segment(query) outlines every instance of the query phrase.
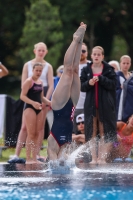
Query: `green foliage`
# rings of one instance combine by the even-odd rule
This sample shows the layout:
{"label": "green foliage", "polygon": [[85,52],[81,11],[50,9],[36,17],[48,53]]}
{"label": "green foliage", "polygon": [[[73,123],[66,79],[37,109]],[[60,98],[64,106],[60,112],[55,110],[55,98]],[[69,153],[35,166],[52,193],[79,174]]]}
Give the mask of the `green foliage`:
{"label": "green foliage", "polygon": [[16,1],[12,0],[0,0],[0,15],[1,13],[0,22],[0,60],[11,70],[11,74],[13,70],[14,71],[18,74],[18,65],[19,59],[17,55],[17,51],[19,47],[19,46],[18,42],[22,32],[22,28],[24,23],[25,17],[25,7],[28,6],[29,6],[29,0],[25,0],[21,1],[21,0]]}
{"label": "green foliage", "polygon": [[95,0],[91,1],[81,0],[74,1],[68,0],[66,1],[66,5],[64,7],[64,2],[61,0],[49,0],[55,5],[59,4],[60,8],[60,14],[63,25],[63,33],[66,39],[66,42],[64,43],[63,54],[64,55],[66,49],[70,43],[72,36],[73,32],[76,30],[82,20],[84,22],[87,24],[87,28],[86,33],[84,39],[84,41],[87,45],[89,49],[91,49],[96,45],[102,45],[105,50],[105,56],[108,57],[110,53],[111,49],[111,46],[113,38],[113,34],[112,34],[114,29],[112,23],[111,24],[109,20],[108,22],[108,13],[109,5],[106,0],[101,0],[99,1]]}
{"label": "green foliage", "polygon": [[[9,159],[10,155],[14,155],[15,153],[15,148],[7,148],[7,149],[2,151],[2,158],[0,158],[0,162],[7,162]],[[47,155],[47,148],[45,148],[40,151],[40,156],[42,156],[46,157]],[[24,148],[22,148],[20,156],[22,158],[26,158],[26,149]],[[47,146],[48,145],[47,140],[43,140],[43,146]],[[0,139],[0,143],[1,145],[1,141]]]}
{"label": "green foliage", "polygon": [[[132,1],[120,0],[101,0],[99,1],[95,0],[91,1],[83,0],[79,0],[73,1],[69,0],[65,1],[65,7],[64,5],[64,1],[60,0],[51,0],[49,1],[55,5],[60,6],[60,13],[61,19],[63,23],[63,32],[66,38],[70,38],[74,31],[77,27],[80,22],[83,21],[87,24],[87,30],[84,39],[84,41],[91,50],[94,45],[99,45],[103,47],[105,51],[105,59],[110,61],[112,54],[112,47],[114,40],[114,36],[119,36],[123,39],[126,44],[126,49],[128,54],[133,58],[133,53],[132,49],[133,47],[133,43],[131,31],[133,28],[133,24],[132,17],[133,19],[132,5]],[[67,39],[64,45],[65,50],[71,40]],[[121,50],[125,46],[120,46],[119,49]],[[121,55],[120,51],[118,55]],[[118,43],[117,46],[118,48]]]}
{"label": "green foliage", "polygon": [[60,56],[62,45],[63,35],[61,31],[62,24],[59,15],[58,7],[52,6],[49,2],[48,0],[37,0],[33,1],[32,2],[30,9],[26,11],[26,18],[25,25],[23,29],[23,35],[20,40],[21,47],[22,47],[19,52],[20,55],[24,62],[25,62],[33,58],[33,52],[34,44],[38,43],[39,42],[45,42],[48,47],[49,52],[46,58],[48,62],[50,62],[53,66],[53,67],[57,66],[58,61]]}
{"label": "green foliage", "polygon": [[119,63],[120,58],[122,55],[126,55],[128,53],[127,49],[127,45],[124,39],[120,36],[115,36],[113,42],[112,50],[110,59],[113,60],[117,60]]}
{"label": "green foliage", "polygon": [[[24,63],[34,57],[33,50],[34,44],[41,41],[47,44],[49,51],[48,55],[46,56],[46,60],[52,64],[55,69],[62,64],[65,52],[72,40],[72,36],[81,21],[87,23],[87,29],[84,40],[90,51],[94,45],[101,45],[105,51],[105,59],[108,61],[122,55],[124,51],[133,59],[133,44],[132,35],[133,23],[132,0],[128,1],[124,0],[101,0],[99,1],[95,0],[91,1],[85,0],[76,0],[76,2],[71,0],[16,0],[0,0],[0,12],[1,16],[0,25],[0,61],[2,61],[9,70],[10,74],[7,78],[0,80],[3,86],[0,90],[0,92],[6,91],[8,93],[15,89],[16,85],[19,89],[20,85],[16,84],[14,88],[13,82],[18,81],[17,77],[20,76],[22,68]],[[122,42],[120,42],[122,38]]]}
{"label": "green foliage", "polygon": [[8,94],[12,92],[12,89],[15,90],[15,88],[20,86],[20,84],[16,84],[14,84],[17,80],[17,83],[18,83],[18,76],[20,75],[21,71],[23,65],[20,58],[18,54],[18,49],[20,48],[19,44],[19,40],[21,36],[24,23],[25,19],[25,8],[29,6],[30,4],[29,0],[16,0],[18,1],[12,0],[0,0],[0,61],[2,61],[4,65],[8,68],[10,74],[6,77],[1,79],[0,81],[0,85],[2,85],[2,87],[0,87],[0,93]]}

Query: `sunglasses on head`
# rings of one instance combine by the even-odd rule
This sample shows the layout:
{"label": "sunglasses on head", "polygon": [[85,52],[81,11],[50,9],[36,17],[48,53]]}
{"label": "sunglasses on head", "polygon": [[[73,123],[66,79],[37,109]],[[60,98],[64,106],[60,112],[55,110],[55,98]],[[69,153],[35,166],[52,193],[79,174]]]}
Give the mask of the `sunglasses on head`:
{"label": "sunglasses on head", "polygon": [[84,124],[84,121],[82,121],[75,124],[78,124],[76,125]]}
{"label": "sunglasses on head", "polygon": [[86,53],[86,50],[81,50],[82,53]]}

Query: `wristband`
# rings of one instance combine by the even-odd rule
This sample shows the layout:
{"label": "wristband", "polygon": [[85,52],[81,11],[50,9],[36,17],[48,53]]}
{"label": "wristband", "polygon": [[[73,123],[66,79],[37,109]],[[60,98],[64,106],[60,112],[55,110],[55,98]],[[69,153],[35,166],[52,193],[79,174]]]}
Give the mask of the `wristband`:
{"label": "wristband", "polygon": [[0,62],[0,65],[2,65],[2,62]]}

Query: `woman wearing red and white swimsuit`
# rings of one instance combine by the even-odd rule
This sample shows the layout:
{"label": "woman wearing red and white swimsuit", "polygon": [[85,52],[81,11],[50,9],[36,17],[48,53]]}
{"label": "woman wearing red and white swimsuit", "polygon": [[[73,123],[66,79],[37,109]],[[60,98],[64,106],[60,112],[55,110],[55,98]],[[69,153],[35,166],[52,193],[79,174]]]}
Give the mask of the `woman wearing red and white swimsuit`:
{"label": "woman wearing red and white swimsuit", "polygon": [[111,152],[109,161],[113,161],[116,158],[122,158],[123,160],[129,156],[131,149],[133,145],[133,114],[129,119],[127,123],[125,123],[121,121],[117,122],[117,136],[118,142],[115,142],[113,146],[113,148]]}

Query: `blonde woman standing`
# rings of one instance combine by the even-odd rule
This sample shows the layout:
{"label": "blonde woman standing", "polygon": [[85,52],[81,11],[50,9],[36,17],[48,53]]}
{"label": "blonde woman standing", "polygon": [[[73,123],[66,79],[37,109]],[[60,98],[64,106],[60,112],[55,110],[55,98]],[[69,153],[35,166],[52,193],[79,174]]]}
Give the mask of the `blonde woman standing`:
{"label": "blonde woman standing", "polygon": [[[35,55],[35,58],[25,63],[23,69],[22,74],[21,87],[22,87],[26,79],[32,75],[32,69],[34,64],[38,62],[42,64],[43,66],[42,75],[41,73],[40,79],[41,79],[43,83],[44,95],[48,99],[50,99],[51,96],[53,91],[54,86],[53,81],[53,69],[51,65],[44,59],[48,52],[48,50],[46,44],[42,42],[40,42],[34,45],[34,49],[33,51]],[[11,161],[19,157],[21,150],[26,141],[27,133],[27,132],[25,120],[24,114],[22,117],[22,123],[18,138],[17,143],[15,154],[9,161]],[[39,146],[41,147],[44,136],[44,126],[46,119],[46,115],[49,109],[49,108],[42,104],[42,108],[43,116],[44,121],[42,125],[42,129],[39,135]],[[39,152],[38,153],[39,155]]]}
{"label": "blonde woman standing", "polygon": [[133,75],[131,71],[129,71],[131,66],[131,60],[130,56],[126,55],[123,55],[120,59],[120,71],[116,73],[117,75],[117,79],[116,96],[116,100],[117,116],[117,120],[120,121],[124,121],[126,122],[133,112],[132,105],[132,101],[133,97],[132,92],[133,94],[133,84],[132,77]]}

